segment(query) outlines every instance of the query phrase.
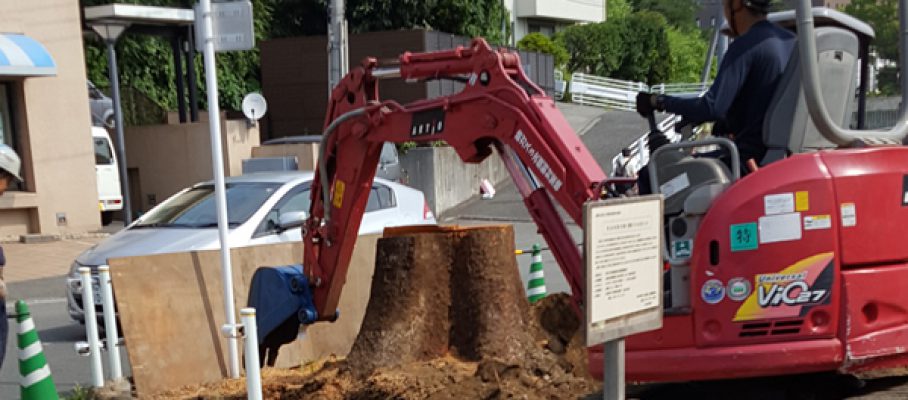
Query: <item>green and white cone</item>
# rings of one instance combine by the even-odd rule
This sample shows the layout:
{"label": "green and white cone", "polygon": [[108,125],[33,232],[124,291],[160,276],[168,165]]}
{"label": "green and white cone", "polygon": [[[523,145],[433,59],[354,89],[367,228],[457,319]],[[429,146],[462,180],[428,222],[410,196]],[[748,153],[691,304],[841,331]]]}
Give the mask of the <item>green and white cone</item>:
{"label": "green and white cone", "polygon": [[542,261],[540,246],[534,243],[533,248],[527,292],[529,302],[534,303],[545,297],[547,293],[545,284],[544,273],[544,269]]}
{"label": "green and white cone", "polygon": [[24,301],[20,300],[16,302],[16,308],[18,327],[17,335],[18,345],[18,354],[20,378],[20,399],[25,400],[60,400],[38,336],[28,308]]}

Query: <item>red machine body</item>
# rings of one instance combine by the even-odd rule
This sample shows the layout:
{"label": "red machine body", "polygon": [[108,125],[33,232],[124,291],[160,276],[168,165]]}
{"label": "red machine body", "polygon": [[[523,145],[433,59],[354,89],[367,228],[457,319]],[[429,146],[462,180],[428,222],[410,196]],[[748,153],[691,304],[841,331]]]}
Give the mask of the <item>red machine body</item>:
{"label": "red machine body", "polygon": [[[665,315],[663,329],[627,338],[627,378],[634,381],[670,381],[711,379],[830,370],[853,372],[908,364],[908,289],[908,246],[901,242],[908,219],[908,147],[825,151],[794,156],[769,165],[735,183],[713,202],[698,230],[690,264],[691,308]],[[581,254],[554,206],[556,201],[580,227],[584,202],[601,198],[608,182],[604,173],[549,98],[523,74],[516,54],[495,50],[479,38],[468,48],[421,54],[404,53],[395,68],[379,67],[373,59],[350,72],[332,92],[319,164],[312,186],[311,215],[304,229],[304,265],[314,288],[314,301],[320,321],[333,319],[383,142],[446,141],[465,162],[480,162],[497,150],[568,281],[578,310],[582,307],[584,274]],[[464,81],[464,90],[454,95],[402,105],[378,98],[379,79],[396,76],[409,80],[452,79]],[[591,348],[590,366],[595,375],[602,375],[602,348]],[[721,284],[721,299],[715,294]]]}
{"label": "red machine body", "polygon": [[[908,365],[908,292],[903,288],[908,279],[908,246],[902,243],[908,220],[908,147],[849,149],[796,155],[769,165],[735,183],[713,203],[698,231],[692,254],[690,278],[691,312],[665,316],[663,329],[627,338],[627,379],[634,381],[676,381],[733,378],[835,370],[850,373]],[[761,238],[752,246],[735,246],[736,233],[748,225],[757,229]],[[595,375],[602,375],[602,348],[592,348],[590,366]],[[791,218],[792,235],[768,231],[773,222],[783,223]],[[720,282],[727,290],[719,301],[708,294],[712,282]],[[732,287],[741,290],[732,296]]]}

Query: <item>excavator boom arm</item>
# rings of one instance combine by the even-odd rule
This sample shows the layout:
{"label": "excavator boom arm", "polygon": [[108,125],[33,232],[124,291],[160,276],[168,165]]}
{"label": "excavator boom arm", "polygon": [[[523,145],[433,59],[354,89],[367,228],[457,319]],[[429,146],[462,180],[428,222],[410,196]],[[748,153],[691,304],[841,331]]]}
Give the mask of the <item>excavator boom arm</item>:
{"label": "excavator boom arm", "polygon": [[[350,72],[331,93],[319,162],[311,189],[312,199],[310,217],[304,229],[304,264],[314,289],[313,297],[319,320],[330,320],[334,317],[362,217],[368,198],[383,142],[447,142],[465,162],[479,163],[496,150],[501,156],[541,233],[549,244],[570,285],[577,305],[583,297],[582,257],[553,201],[557,201],[575,223],[582,226],[583,203],[601,196],[605,174],[555,106],[554,101],[524,75],[517,54],[493,50],[483,39],[475,39],[468,48],[459,47],[448,51],[401,55],[398,65],[392,67],[378,66],[373,58]],[[379,80],[393,77],[414,80],[450,79],[464,82],[464,89],[457,94],[401,105],[396,102],[378,99]]]}

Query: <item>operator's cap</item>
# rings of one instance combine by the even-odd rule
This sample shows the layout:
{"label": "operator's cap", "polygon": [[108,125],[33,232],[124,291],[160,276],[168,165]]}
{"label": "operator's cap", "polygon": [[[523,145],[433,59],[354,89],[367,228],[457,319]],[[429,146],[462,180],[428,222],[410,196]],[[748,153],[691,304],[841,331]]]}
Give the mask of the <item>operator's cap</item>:
{"label": "operator's cap", "polygon": [[774,0],[745,0],[743,3],[744,6],[749,8],[760,12],[767,13],[770,9]]}
{"label": "operator's cap", "polygon": [[5,144],[0,144],[0,168],[8,173],[18,181],[23,181],[20,174],[21,164],[21,159],[11,147]]}

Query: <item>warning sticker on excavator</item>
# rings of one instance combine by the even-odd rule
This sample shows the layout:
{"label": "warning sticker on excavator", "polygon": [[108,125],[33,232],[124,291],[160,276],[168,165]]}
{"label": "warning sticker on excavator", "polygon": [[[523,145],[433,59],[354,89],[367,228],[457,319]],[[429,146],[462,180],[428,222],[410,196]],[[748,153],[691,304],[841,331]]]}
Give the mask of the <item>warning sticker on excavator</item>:
{"label": "warning sticker on excavator", "polygon": [[800,191],[795,193],[795,211],[801,212],[802,211],[809,211],[809,192],[805,191]]}
{"label": "warning sticker on excavator", "polygon": [[808,230],[831,229],[831,221],[832,219],[830,215],[826,214],[827,215],[812,215],[804,217],[804,230]]}
{"label": "warning sticker on excavator", "polygon": [[782,193],[764,196],[764,211],[765,215],[770,215],[791,213],[795,211],[795,198],[793,193]]}
{"label": "warning sticker on excavator", "polygon": [[735,224],[730,226],[730,235],[731,251],[734,252],[748,250],[754,250],[758,248],[758,238],[757,223],[745,223],[743,224]]}
{"label": "warning sticker on excavator", "polygon": [[855,203],[842,203],[840,206],[841,211],[842,227],[851,227],[856,226],[857,222],[856,215],[856,208]]}
{"label": "warning sticker on excavator", "polygon": [[669,181],[665,183],[660,186],[660,192],[664,194],[667,199],[687,188],[690,187],[690,182],[687,173],[682,173]]}
{"label": "warning sticker on excavator", "polygon": [[333,204],[335,208],[341,208],[345,191],[345,183],[338,179],[335,183],[334,189]]}

